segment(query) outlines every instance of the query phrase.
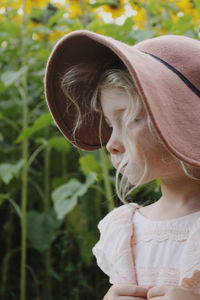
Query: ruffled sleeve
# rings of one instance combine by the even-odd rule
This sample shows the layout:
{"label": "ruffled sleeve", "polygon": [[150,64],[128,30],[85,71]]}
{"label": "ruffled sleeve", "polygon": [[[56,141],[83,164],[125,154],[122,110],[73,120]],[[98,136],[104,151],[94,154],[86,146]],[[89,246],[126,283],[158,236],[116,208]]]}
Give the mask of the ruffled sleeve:
{"label": "ruffled sleeve", "polygon": [[103,272],[109,276],[109,280],[111,284],[124,283],[129,283],[136,284],[136,278],[133,260],[132,248],[131,247],[131,242],[133,235],[133,228],[132,217],[136,208],[141,206],[135,203],[126,204],[116,208],[105,216],[98,224],[98,228],[100,232],[100,238],[99,240],[92,250],[97,260],[97,263]]}
{"label": "ruffled sleeve", "polygon": [[179,284],[183,286],[183,287],[190,288],[195,292],[200,295],[200,218],[198,218],[195,222],[193,226],[190,234],[184,249],[182,259],[182,266],[180,276],[180,280]]}

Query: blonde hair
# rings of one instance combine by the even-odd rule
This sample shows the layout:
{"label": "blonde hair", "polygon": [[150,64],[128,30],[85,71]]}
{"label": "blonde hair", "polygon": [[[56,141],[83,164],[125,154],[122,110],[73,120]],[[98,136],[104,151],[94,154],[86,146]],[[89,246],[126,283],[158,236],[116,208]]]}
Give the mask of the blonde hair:
{"label": "blonde hair", "polygon": [[[134,145],[129,130],[130,124],[134,121],[136,116],[142,108],[143,104],[141,100],[127,68],[122,64],[105,69],[100,75],[98,68],[87,64],[80,64],[72,67],[65,73],[62,79],[61,87],[66,96],[73,102],[77,110],[77,116],[75,122],[73,133],[74,137],[77,129],[81,127],[82,123],[87,117],[87,113],[94,111],[100,113],[99,135],[101,140],[101,125],[103,114],[100,103],[101,90],[108,88],[119,88],[125,90],[129,97],[129,103],[123,117],[123,140],[126,150],[122,160],[116,171],[116,191],[118,196],[125,204],[127,196],[134,190],[141,185],[148,171],[147,160],[142,148],[140,149],[143,157],[144,163],[142,174],[136,184],[132,186],[124,174],[119,181],[120,172],[123,165],[127,164],[126,169],[130,167],[128,163],[130,160]],[[172,161],[174,160],[178,162],[187,176],[193,179],[200,180],[200,168],[195,168],[185,163],[170,153]],[[148,114],[146,114],[147,122],[149,130],[153,138],[155,139],[169,152],[157,134],[155,129]],[[85,114],[83,114],[78,104],[78,98],[84,99],[84,102],[87,108]],[[84,90],[84,95],[82,94],[77,96],[76,90]],[[76,89],[81,86],[90,87],[90,93],[85,89],[82,88]]]}

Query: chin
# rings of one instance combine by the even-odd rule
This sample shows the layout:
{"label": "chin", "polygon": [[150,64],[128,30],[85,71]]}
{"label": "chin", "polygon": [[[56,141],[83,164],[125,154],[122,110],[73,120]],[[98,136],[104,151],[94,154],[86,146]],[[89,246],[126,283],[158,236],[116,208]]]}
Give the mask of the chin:
{"label": "chin", "polygon": [[[131,185],[137,185],[140,181],[143,176],[143,169],[141,169],[141,167],[134,163],[134,164],[131,165],[131,167],[126,168],[123,173],[123,174],[128,180]],[[143,182],[145,178],[144,178],[140,184],[143,184]]]}
{"label": "chin", "polygon": [[[155,179],[156,178],[151,178],[148,176],[144,176],[146,177],[142,178],[143,176],[143,175],[142,171],[141,173],[138,173],[134,175],[133,174],[125,176],[126,176],[130,184],[134,186],[136,185],[140,185],[148,183]],[[141,182],[141,177],[142,179],[142,180]]]}

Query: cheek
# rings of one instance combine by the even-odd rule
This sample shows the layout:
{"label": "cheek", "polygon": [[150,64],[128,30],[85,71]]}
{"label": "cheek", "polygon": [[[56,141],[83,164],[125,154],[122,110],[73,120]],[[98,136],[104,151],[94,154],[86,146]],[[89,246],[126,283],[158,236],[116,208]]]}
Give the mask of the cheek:
{"label": "cheek", "polygon": [[136,152],[140,157],[141,150],[147,154],[151,144],[151,140],[149,136],[149,131],[145,123],[143,122],[138,123],[140,124],[136,124],[136,126],[131,130],[131,134],[133,146],[135,150],[134,152]]}
{"label": "cheek", "polygon": [[144,121],[143,121],[135,127],[132,131],[133,143],[138,159],[142,160],[143,154],[144,154],[147,160],[151,162],[151,160],[153,161],[158,160],[163,153],[164,148],[163,147],[156,139],[151,133],[146,122]]}

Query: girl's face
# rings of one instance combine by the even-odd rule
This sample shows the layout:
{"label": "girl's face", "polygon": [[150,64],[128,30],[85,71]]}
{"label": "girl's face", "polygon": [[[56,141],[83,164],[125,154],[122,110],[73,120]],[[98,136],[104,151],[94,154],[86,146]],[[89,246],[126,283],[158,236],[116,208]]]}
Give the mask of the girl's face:
{"label": "girl's face", "polygon": [[[150,132],[147,123],[147,118],[144,106],[129,126],[131,135],[130,137],[132,146],[128,161],[128,168],[124,167],[120,172],[126,176],[131,184],[135,185],[143,174],[144,168],[144,159],[143,152],[147,161],[148,171],[145,177],[141,183],[148,182],[157,178],[170,178],[174,172],[180,171],[180,169],[177,162],[175,162],[171,155],[153,136]],[[116,169],[127,152],[126,146],[123,141],[122,134],[123,124],[122,120],[129,103],[129,97],[125,90],[118,88],[107,88],[101,90],[101,104],[105,120],[112,129],[112,133],[106,147],[110,154],[112,164]]]}

